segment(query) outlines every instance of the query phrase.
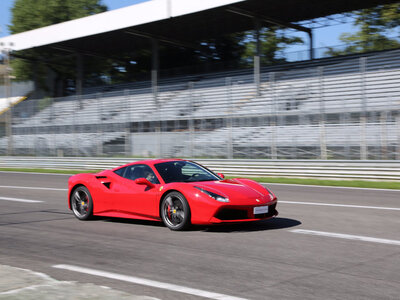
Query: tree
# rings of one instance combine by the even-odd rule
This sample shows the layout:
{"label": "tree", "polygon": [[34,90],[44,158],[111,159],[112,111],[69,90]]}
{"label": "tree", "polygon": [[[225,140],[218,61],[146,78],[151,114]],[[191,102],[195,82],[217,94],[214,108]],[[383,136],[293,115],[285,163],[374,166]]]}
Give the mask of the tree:
{"label": "tree", "polygon": [[[279,56],[288,45],[303,44],[303,40],[300,37],[286,36],[285,31],[277,27],[267,27],[260,30],[261,52],[260,58],[261,64],[270,64],[285,61],[285,59]],[[257,32],[253,31],[248,32],[243,41],[246,47],[246,49],[242,58],[244,65],[251,65],[256,51],[256,33]]]}
{"label": "tree", "polygon": [[330,55],[342,55],[356,53],[361,53],[371,51],[376,51],[400,47],[399,39],[387,37],[389,32],[400,25],[400,3],[393,4],[381,5],[371,8],[355,12],[355,18],[354,25],[359,27],[359,30],[355,34],[344,33],[340,36],[340,40],[345,43],[345,49],[337,51],[331,48],[327,53]]}
{"label": "tree", "polygon": [[[106,6],[102,5],[100,0],[16,0],[12,9],[12,19],[9,28],[10,32],[14,34],[79,18],[90,15],[96,14],[107,10]],[[56,85],[61,85],[61,91],[67,82],[75,79],[75,55],[70,55],[56,56],[54,50],[39,50],[32,49],[30,50],[20,51],[12,62],[14,74],[18,80],[35,80],[43,90],[56,90],[53,86],[49,86],[49,83],[45,81],[48,74],[52,73],[55,78]],[[99,65],[93,64],[97,69]],[[89,74],[94,70],[88,70]]]}
{"label": "tree", "polygon": [[233,67],[237,67],[240,61],[246,50],[246,46],[242,43],[245,33],[241,32],[222,36],[209,40],[202,42],[200,46],[201,49],[198,53],[198,60],[205,62],[217,62],[224,61],[233,64],[232,68]]}
{"label": "tree", "polygon": [[99,0],[16,0],[12,9],[12,24],[8,27],[13,34],[42,27],[67,21],[106,11],[107,7],[101,4]]}

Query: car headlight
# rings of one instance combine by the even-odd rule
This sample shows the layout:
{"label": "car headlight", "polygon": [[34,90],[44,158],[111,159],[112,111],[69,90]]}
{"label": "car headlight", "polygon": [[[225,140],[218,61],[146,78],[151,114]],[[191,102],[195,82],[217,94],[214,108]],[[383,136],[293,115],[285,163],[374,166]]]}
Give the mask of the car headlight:
{"label": "car headlight", "polygon": [[276,197],[274,193],[272,193],[272,191],[268,189],[268,188],[264,186],[264,187],[267,191],[269,195],[271,201],[275,199]]}
{"label": "car headlight", "polygon": [[213,192],[203,189],[204,188],[193,186],[197,189],[206,194],[217,201],[222,202],[229,202],[229,199]]}

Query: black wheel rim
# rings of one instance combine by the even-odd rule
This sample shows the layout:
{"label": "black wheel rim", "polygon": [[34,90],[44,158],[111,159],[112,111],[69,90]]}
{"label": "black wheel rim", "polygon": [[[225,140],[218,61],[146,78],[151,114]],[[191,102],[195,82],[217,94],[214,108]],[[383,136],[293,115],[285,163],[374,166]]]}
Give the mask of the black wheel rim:
{"label": "black wheel rim", "polygon": [[169,196],[165,199],[163,207],[163,213],[164,219],[168,226],[173,228],[177,227],[183,223],[185,219],[185,215],[184,206],[182,201],[179,197],[175,196]]}
{"label": "black wheel rim", "polygon": [[74,212],[79,218],[83,218],[86,217],[89,211],[89,196],[86,191],[80,190],[76,190],[73,195],[72,200],[72,207]]}

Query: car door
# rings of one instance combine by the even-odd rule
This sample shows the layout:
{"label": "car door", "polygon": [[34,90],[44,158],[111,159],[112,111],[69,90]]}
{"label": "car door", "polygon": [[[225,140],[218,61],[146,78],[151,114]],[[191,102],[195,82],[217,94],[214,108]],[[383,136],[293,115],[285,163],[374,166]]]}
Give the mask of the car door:
{"label": "car door", "polygon": [[[159,182],[156,176],[150,167],[144,164],[137,164],[126,167],[117,187],[119,189],[114,193],[118,194],[114,198],[114,207],[116,211],[144,217],[158,217],[158,204]],[[138,184],[134,181],[139,178],[147,178],[152,184],[152,186],[142,184]]]}

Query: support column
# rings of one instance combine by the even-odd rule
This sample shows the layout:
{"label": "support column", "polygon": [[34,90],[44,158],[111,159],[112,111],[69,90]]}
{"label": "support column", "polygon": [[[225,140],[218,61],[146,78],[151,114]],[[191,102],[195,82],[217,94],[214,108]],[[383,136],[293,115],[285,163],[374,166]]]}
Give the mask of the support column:
{"label": "support column", "polygon": [[396,150],[396,154],[395,156],[397,160],[400,160],[400,115],[398,112],[396,116],[397,133],[397,141]]}
{"label": "support column", "polygon": [[314,59],[314,48],[313,43],[314,45],[313,37],[313,33],[311,28],[307,33],[308,33],[309,39],[309,59],[312,60]]}
{"label": "support column", "polygon": [[104,137],[103,128],[104,130],[102,118],[103,110],[103,102],[98,100],[102,98],[102,96],[100,93],[96,93],[96,100],[97,106],[96,104],[97,110],[97,115],[100,124],[98,125],[97,126],[97,134],[96,132],[97,138],[96,136],[97,142],[96,152],[97,156],[103,156],[103,143]]}
{"label": "support column", "polygon": [[261,83],[260,76],[260,64],[261,64],[260,60],[261,50],[260,31],[261,27],[261,23],[259,19],[255,18],[256,41],[256,46],[254,60],[254,80],[256,88],[256,93],[258,97],[260,94],[260,81]]}
{"label": "support column", "polygon": [[151,72],[152,88],[153,98],[155,103],[158,109],[158,83],[159,63],[159,44],[157,39],[153,38],[151,38],[152,48],[152,68]]}
{"label": "support column", "polygon": [[227,159],[233,159],[233,132],[232,123],[233,113],[232,92],[232,80],[231,76],[226,78],[226,83],[228,103],[228,109],[229,113],[226,119],[227,123],[226,125],[228,129],[227,150]]}
{"label": "support column", "polygon": [[320,156],[322,160],[327,160],[327,152],[326,139],[325,118],[325,110],[324,95],[323,74],[323,67],[318,67],[319,86],[320,96],[320,114],[319,118],[320,134]]}
{"label": "support column", "polygon": [[387,141],[388,140],[387,133],[387,111],[384,111],[380,113],[380,117],[379,120],[381,136],[380,137],[380,159],[385,160],[389,159],[388,158],[387,156],[388,152]]}
{"label": "support column", "polygon": [[157,153],[158,157],[162,157],[162,145],[161,118],[160,109],[158,101],[158,83],[159,61],[159,44],[157,39],[151,37],[152,49],[152,59],[151,74],[152,88],[153,100],[156,107],[157,114],[155,115],[157,116],[155,132],[157,136]]}
{"label": "support column", "polygon": [[125,156],[127,156],[131,155],[131,131],[130,133],[131,122],[130,117],[131,119],[131,106],[130,108],[131,101],[130,94],[129,90],[124,90],[124,97],[126,114],[125,125],[125,149],[124,147]]}
{"label": "support column", "polygon": [[[188,120],[189,134],[190,147],[189,145],[190,152],[189,150],[190,156],[192,158],[194,158],[195,150],[195,143],[194,139],[195,137],[195,121],[193,118],[193,117]],[[189,91],[190,89],[189,95],[190,107],[193,112],[194,110],[194,98],[193,100],[194,94],[194,82],[189,82]]]}
{"label": "support column", "polygon": [[33,82],[34,86],[33,97],[35,99],[39,99],[40,95],[39,94],[39,87],[40,89],[38,74],[38,62],[39,61],[35,60],[33,62]]}
{"label": "support column", "polygon": [[83,56],[80,52],[76,53],[76,95],[82,95],[83,89]]}
{"label": "support column", "polygon": [[366,137],[367,112],[367,105],[365,76],[366,70],[366,58],[361,56],[360,61],[360,65],[361,83],[360,87],[361,91],[360,90],[361,100],[361,109],[360,120],[361,130],[360,153],[360,159],[365,161],[368,157],[368,151]]}
{"label": "support column", "polygon": [[7,151],[7,155],[13,155],[13,145],[12,122],[12,106],[11,93],[10,70],[10,54],[9,49],[5,49],[4,54],[5,69],[4,78],[5,89],[8,108],[7,112],[5,113],[6,123],[6,134],[8,142]]}
{"label": "support column", "polygon": [[272,109],[271,114],[272,119],[271,122],[271,159],[275,160],[278,158],[277,155],[276,135],[278,114],[276,102],[275,79],[275,73],[271,72],[269,75],[271,93],[272,95],[272,101],[271,105]]}

